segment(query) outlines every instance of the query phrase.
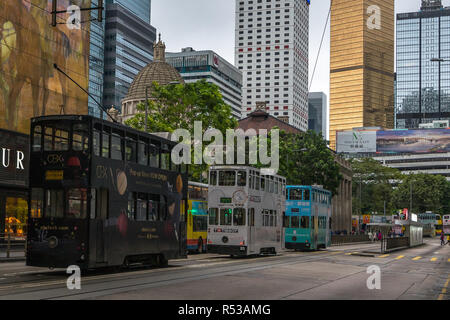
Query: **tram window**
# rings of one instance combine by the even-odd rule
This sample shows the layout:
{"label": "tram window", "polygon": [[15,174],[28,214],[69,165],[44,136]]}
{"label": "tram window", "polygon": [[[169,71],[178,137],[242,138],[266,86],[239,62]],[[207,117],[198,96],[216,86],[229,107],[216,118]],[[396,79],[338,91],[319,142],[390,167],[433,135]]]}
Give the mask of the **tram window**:
{"label": "tram window", "polygon": [[244,226],[246,223],[246,210],[243,208],[235,208],[233,212],[233,225],[236,226]]}
{"label": "tram window", "polygon": [[274,191],[275,194],[279,194],[279,184],[277,180],[275,183],[275,191],[274,189],[275,193]]}
{"label": "tram window", "polygon": [[139,221],[146,221],[147,219],[147,195],[145,194],[139,193],[138,195],[136,209],[136,220]]}
{"label": "tram window", "polygon": [[265,191],[265,182],[266,182],[264,177],[261,177],[261,191]]}
{"label": "tram window", "polygon": [[47,217],[56,218],[60,218],[64,217],[64,191],[62,190],[47,190],[46,195],[46,199],[45,216]]}
{"label": "tram window", "polygon": [[107,158],[109,158],[110,144],[110,134],[106,132],[103,132],[102,137],[102,157]]}
{"label": "tram window", "polygon": [[96,218],[99,219],[104,220],[108,218],[108,211],[109,197],[109,193],[108,189],[97,189],[96,196]]}
{"label": "tram window", "polygon": [[96,130],[94,130],[93,135],[93,151],[95,156],[100,156],[100,132]]}
{"label": "tram window", "polygon": [[135,220],[136,208],[136,193],[129,192],[128,202],[127,215],[129,220]]}
{"label": "tram window", "polygon": [[166,197],[161,195],[160,197],[160,201],[159,208],[160,209],[159,213],[159,217],[160,221],[164,221],[168,220],[167,209],[167,201]]}
{"label": "tram window", "polygon": [[260,189],[260,178],[261,177],[257,176],[255,178],[255,189],[259,191]]}
{"label": "tram window", "polygon": [[148,146],[147,144],[143,142],[139,142],[138,147],[138,163],[141,165],[147,166],[148,165],[149,157]]}
{"label": "tram window", "polygon": [[163,150],[161,153],[161,169],[166,170],[170,170],[170,151],[167,150]]}
{"label": "tram window", "polygon": [[219,223],[218,217],[219,219],[218,213],[218,209],[216,208],[210,208],[209,211],[209,224],[212,225],[218,225]]}
{"label": "tram window", "polygon": [[269,215],[269,210],[263,210],[263,214],[262,212],[263,218],[263,226],[264,226],[268,227],[269,225],[270,220]]}
{"label": "tram window", "polygon": [[210,171],[210,175],[209,184],[214,186],[217,185],[217,171]]}
{"label": "tram window", "polygon": [[88,129],[86,124],[75,124],[73,125],[72,142],[72,147],[74,151],[85,151],[89,150],[89,136]]}
{"label": "tram window", "polygon": [[269,191],[270,193],[274,193],[274,183],[275,182],[271,181],[269,183]]}
{"label": "tram window", "polygon": [[299,228],[299,221],[300,219],[299,218],[301,217],[297,216],[292,216],[291,219],[291,228]]}
{"label": "tram window", "polygon": [[301,219],[301,223],[300,227],[304,229],[308,229],[309,227],[309,217],[307,216],[302,216]]}
{"label": "tram window", "polygon": [[310,190],[304,190],[304,196],[303,200],[306,201],[310,201]]}
{"label": "tram window", "polygon": [[122,142],[122,140],[120,136],[113,133],[111,137],[111,159],[123,161]]}
{"label": "tram window", "polygon": [[137,141],[131,138],[127,138],[126,143],[126,160],[129,162],[137,162]]}
{"label": "tram window", "polygon": [[33,152],[37,152],[41,151],[42,145],[42,128],[41,126],[37,126],[34,128],[33,141],[33,146],[32,148]]}
{"label": "tram window", "polygon": [[30,215],[31,213],[31,218],[42,218],[44,199],[44,193],[43,189],[39,188],[33,188],[31,192],[31,210]]}
{"label": "tram window", "polygon": [[148,197],[148,220],[151,221],[156,221],[160,220],[159,216],[160,212],[160,204],[161,196],[159,195],[153,194],[149,194]]}
{"label": "tram window", "polygon": [[200,216],[194,215],[193,218],[193,232],[206,232],[207,230],[207,217],[205,216]]}
{"label": "tram window", "polygon": [[236,182],[236,172],[234,171],[219,171],[219,186],[235,186]]}
{"label": "tram window", "polygon": [[285,228],[289,228],[290,226],[290,216],[286,216],[285,212],[283,212],[283,227]]}
{"label": "tram window", "polygon": [[250,208],[249,211],[249,226],[255,226],[255,208]]}
{"label": "tram window", "polygon": [[53,128],[51,127],[45,127],[44,134],[44,150],[47,151],[53,151]]}
{"label": "tram window", "polygon": [[150,167],[157,168],[161,167],[160,166],[159,155],[159,149],[157,146],[153,145],[151,145],[150,148]]}
{"label": "tram window", "polygon": [[202,198],[200,199],[207,201],[208,197],[208,189],[207,187],[203,187],[201,188]]}
{"label": "tram window", "polygon": [[302,189],[295,188],[291,188],[289,194],[290,194],[289,199],[292,200],[302,200]]}
{"label": "tram window", "polygon": [[68,218],[82,219],[86,219],[87,207],[87,189],[70,189],[67,193],[67,214]]}
{"label": "tram window", "polygon": [[275,214],[273,210],[270,210],[269,219],[270,219],[269,222],[269,226],[273,226],[275,225],[274,222],[274,218]]}
{"label": "tram window", "polygon": [[253,175],[250,175],[249,178],[249,187],[250,189],[254,189],[254,179]]}
{"label": "tram window", "polygon": [[228,226],[231,225],[232,219],[232,209],[220,209],[220,225],[224,226]]}
{"label": "tram window", "polygon": [[54,140],[54,150],[57,151],[68,151],[69,149],[69,132],[65,130],[59,129],[55,129]]}
{"label": "tram window", "polygon": [[246,186],[247,184],[247,175],[246,171],[238,171],[237,174],[237,185],[240,186]]}

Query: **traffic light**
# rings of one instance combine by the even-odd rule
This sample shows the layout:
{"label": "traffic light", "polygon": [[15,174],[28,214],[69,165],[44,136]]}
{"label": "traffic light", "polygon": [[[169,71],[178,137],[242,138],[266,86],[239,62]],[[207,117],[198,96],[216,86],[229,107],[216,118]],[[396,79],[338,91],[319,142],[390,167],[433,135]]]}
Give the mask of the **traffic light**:
{"label": "traffic light", "polygon": [[52,26],[55,27],[57,26],[57,0],[52,0],[52,13],[51,11],[52,17]]}
{"label": "traffic light", "polygon": [[101,24],[103,17],[103,0],[98,0],[98,22],[100,22]]}

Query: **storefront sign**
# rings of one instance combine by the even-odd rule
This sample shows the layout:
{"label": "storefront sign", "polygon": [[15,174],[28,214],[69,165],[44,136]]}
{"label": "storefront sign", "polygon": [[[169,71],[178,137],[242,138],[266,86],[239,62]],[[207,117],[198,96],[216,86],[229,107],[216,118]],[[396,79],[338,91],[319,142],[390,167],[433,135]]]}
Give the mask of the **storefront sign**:
{"label": "storefront sign", "polygon": [[46,171],[45,179],[48,181],[61,181],[63,180],[64,172],[63,170],[59,170],[55,171]]}
{"label": "storefront sign", "polygon": [[29,161],[29,136],[6,130],[0,129],[0,185],[4,186],[21,187],[27,187],[28,183]]}

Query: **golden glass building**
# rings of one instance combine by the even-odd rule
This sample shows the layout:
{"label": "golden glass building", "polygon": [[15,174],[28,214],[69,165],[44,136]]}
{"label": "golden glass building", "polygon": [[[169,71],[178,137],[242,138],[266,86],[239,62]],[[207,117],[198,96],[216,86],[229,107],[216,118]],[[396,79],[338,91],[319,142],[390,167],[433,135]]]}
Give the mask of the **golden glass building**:
{"label": "golden glass building", "polygon": [[394,128],[394,27],[395,21],[394,0],[332,0],[331,16],[330,53],[330,134],[331,148],[336,150],[336,131],[347,130],[357,127],[363,127],[380,126],[384,128]]}

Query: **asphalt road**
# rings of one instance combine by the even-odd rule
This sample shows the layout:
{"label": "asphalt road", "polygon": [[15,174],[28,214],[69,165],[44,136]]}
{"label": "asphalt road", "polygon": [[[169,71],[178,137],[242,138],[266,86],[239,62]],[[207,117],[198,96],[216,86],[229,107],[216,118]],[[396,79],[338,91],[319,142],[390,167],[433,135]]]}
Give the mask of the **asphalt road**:
{"label": "asphalt road", "polygon": [[[438,238],[426,240],[425,245],[420,247],[396,252],[388,255],[368,255],[363,252],[379,246],[370,244],[334,247],[318,252],[285,252],[280,255],[254,258],[233,258],[208,254],[191,256],[186,260],[171,260],[168,268],[139,268],[117,273],[97,271],[82,275],[81,290],[67,290],[66,282],[69,275],[63,270],[52,270],[26,267],[23,262],[13,263],[0,263],[0,300],[17,299],[91,299],[112,300],[123,299],[140,300],[144,299],[159,300],[272,300],[345,299],[390,300],[416,299],[423,300],[450,300],[450,246],[440,247]],[[367,273],[369,266],[377,266],[381,269],[380,289],[368,290],[367,281],[371,274]]]}

